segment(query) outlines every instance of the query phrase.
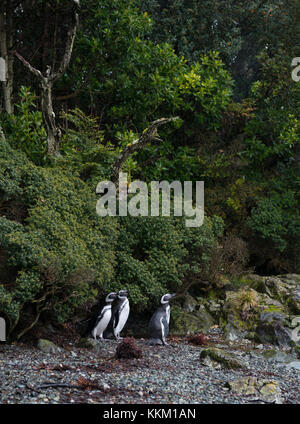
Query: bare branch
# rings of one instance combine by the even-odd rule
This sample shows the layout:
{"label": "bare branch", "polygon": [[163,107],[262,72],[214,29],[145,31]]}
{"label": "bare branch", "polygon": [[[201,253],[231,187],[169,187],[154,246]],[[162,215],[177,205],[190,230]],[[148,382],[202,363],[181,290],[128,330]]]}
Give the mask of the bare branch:
{"label": "bare branch", "polygon": [[45,79],[44,78],[44,77],[40,71],[32,66],[29,62],[24,59],[17,51],[13,51],[13,53],[24,65],[27,69],[41,80]]}
{"label": "bare branch", "polygon": [[50,77],[52,81],[54,81],[60,78],[65,72],[69,64],[71,57],[75,38],[78,26],[79,21],[78,14],[76,11],[74,14],[72,27],[68,30],[65,52],[59,67],[58,71],[51,74]]}
{"label": "bare branch", "polygon": [[[50,157],[59,156],[59,145],[61,133],[55,122],[55,114],[53,109],[52,96],[52,89],[54,81],[62,76],[65,72],[70,61],[79,20],[78,16],[79,0],[73,0],[73,4],[71,12],[72,16],[72,20],[69,26],[65,48],[65,52],[60,64],[59,68],[56,72],[48,65],[44,76],[42,72],[35,68],[16,51],[12,52],[24,65],[26,68],[40,80],[41,88],[41,105],[44,121],[46,126],[47,134],[48,153]],[[44,30],[46,31],[47,24]]]}
{"label": "bare branch", "polygon": [[127,158],[131,155],[137,150],[141,149],[149,142],[157,141],[159,142],[163,141],[158,137],[157,128],[160,126],[170,122],[175,121],[179,119],[179,117],[172,117],[170,118],[161,118],[152,122],[148,128],[144,130],[141,136],[136,140],[126,146],[124,150],[120,153],[115,162],[112,169],[112,182],[116,183],[123,165]]}

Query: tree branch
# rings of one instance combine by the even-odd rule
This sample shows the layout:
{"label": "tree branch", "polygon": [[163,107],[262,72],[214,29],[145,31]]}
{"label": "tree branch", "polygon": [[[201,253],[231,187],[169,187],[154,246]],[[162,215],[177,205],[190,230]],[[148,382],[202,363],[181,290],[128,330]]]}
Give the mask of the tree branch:
{"label": "tree branch", "polygon": [[37,310],[37,314],[35,318],[31,324],[20,332],[17,336],[16,339],[18,340],[24,335],[28,332],[35,326],[39,319],[42,312],[47,309],[47,307],[41,308],[38,307]]}
{"label": "tree branch", "polygon": [[13,51],[13,53],[24,65],[27,69],[41,80],[44,80],[44,77],[40,71],[32,66],[29,62],[24,59],[17,51]]}
{"label": "tree branch", "polygon": [[[50,77],[52,81],[54,81],[60,78],[65,72],[69,64],[71,57],[75,38],[78,26],[79,20],[78,14],[77,11],[77,7],[74,12],[73,20],[73,24],[72,26],[68,31],[66,46],[64,55],[60,64],[59,68],[57,72],[53,72]],[[73,2],[77,4],[75,1]]]}
{"label": "tree branch", "polygon": [[126,146],[124,150],[120,153],[115,162],[112,169],[112,182],[117,183],[119,176],[119,174],[126,159],[136,151],[142,149],[148,142],[157,141],[161,142],[162,140],[158,137],[157,130],[158,127],[167,123],[178,120],[180,117],[172,117],[170,118],[161,118],[152,122],[148,128],[144,130],[141,136],[136,140]]}

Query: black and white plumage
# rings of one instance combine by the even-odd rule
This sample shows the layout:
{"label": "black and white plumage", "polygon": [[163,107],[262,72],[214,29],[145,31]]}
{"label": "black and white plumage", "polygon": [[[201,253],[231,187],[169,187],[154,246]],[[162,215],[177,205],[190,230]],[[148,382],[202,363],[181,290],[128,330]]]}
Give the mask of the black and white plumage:
{"label": "black and white plumage", "polygon": [[107,295],[105,300],[106,304],[102,309],[98,317],[95,325],[92,331],[92,336],[96,341],[97,337],[101,339],[102,340],[104,340],[103,335],[103,334],[107,327],[111,319],[112,315],[112,305],[113,301],[117,298],[117,293],[113,292]]}
{"label": "black and white plumage", "polygon": [[157,344],[162,345],[167,345],[166,338],[169,332],[170,312],[170,307],[169,302],[172,298],[176,296],[176,294],[168,294],[163,295],[160,302],[161,304],[154,313],[151,318],[149,324],[149,345],[155,345]]}
{"label": "black and white plumage", "polygon": [[128,297],[128,290],[121,290],[118,292],[117,299],[118,299],[115,305],[112,310],[112,317],[106,332],[104,336],[109,337],[114,336],[118,340],[123,339],[119,336],[126,323],[129,315],[130,309]]}

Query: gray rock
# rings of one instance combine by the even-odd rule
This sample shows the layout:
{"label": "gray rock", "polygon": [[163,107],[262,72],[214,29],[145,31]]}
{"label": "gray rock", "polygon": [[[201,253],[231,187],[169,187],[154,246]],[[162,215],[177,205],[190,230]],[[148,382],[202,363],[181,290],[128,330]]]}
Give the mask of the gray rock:
{"label": "gray rock", "polygon": [[221,349],[215,348],[206,348],[201,351],[200,356],[200,360],[201,364],[218,369],[222,367],[230,369],[247,369],[248,363],[240,358],[238,358],[234,355]]}
{"label": "gray rock", "polygon": [[278,382],[275,380],[258,379],[254,377],[244,377],[239,379],[231,381],[226,383],[226,387],[228,387],[234,392],[242,396],[254,396],[258,400],[262,400],[266,402],[271,403],[281,404],[282,402],[281,391]]}
{"label": "gray rock", "polygon": [[177,306],[172,306],[171,310],[170,329],[169,334],[174,336],[175,335],[186,335],[193,334],[201,332],[205,333],[208,329],[212,327],[215,323],[211,315],[207,311],[204,306],[205,305],[200,305],[198,310],[192,312],[188,312],[182,309]]}
{"label": "gray rock", "polygon": [[290,346],[292,339],[292,333],[288,327],[288,317],[284,314],[279,313],[275,312],[266,312],[261,314],[255,332],[256,341],[263,343],[269,343],[284,347]]}
{"label": "gray rock", "polygon": [[222,310],[224,303],[224,301],[219,299],[206,299],[204,302],[204,304],[206,308],[209,313],[217,323],[218,323],[221,316]]}
{"label": "gray rock", "polygon": [[92,338],[81,338],[78,343],[78,347],[81,348],[93,349],[97,348],[97,347],[99,343],[98,341]]}
{"label": "gray rock", "polygon": [[291,291],[290,302],[290,308],[291,308],[293,313],[298,314],[300,314],[300,287],[298,287]]}
{"label": "gray rock", "polygon": [[39,339],[37,343],[37,348],[45,353],[56,354],[56,353],[60,353],[63,350],[52,342],[46,339]]}
{"label": "gray rock", "polygon": [[289,362],[291,363],[287,364],[287,368],[292,368],[296,369],[300,371],[300,361],[292,361],[294,362]]}
{"label": "gray rock", "polygon": [[263,357],[268,360],[271,361],[281,362],[287,364],[292,362],[296,360],[295,356],[289,354],[284,352],[272,349],[271,350],[267,350],[262,353]]}
{"label": "gray rock", "polygon": [[192,296],[188,295],[186,295],[184,300],[183,309],[184,310],[188,312],[192,312],[196,310],[197,306],[197,302]]}
{"label": "gray rock", "polygon": [[224,331],[225,339],[231,342],[235,341],[242,340],[245,335],[244,332],[240,331],[230,323],[229,323],[225,326]]}
{"label": "gray rock", "polygon": [[80,339],[77,346],[80,348],[84,348],[93,351],[98,355],[102,357],[111,357],[114,353],[113,349],[117,341],[113,340],[111,340],[99,341],[92,338],[84,338]]}
{"label": "gray rock", "polygon": [[266,278],[265,288],[266,293],[278,300],[282,303],[286,305],[290,312],[296,314],[300,313],[300,275],[292,274],[282,275],[282,276]]}

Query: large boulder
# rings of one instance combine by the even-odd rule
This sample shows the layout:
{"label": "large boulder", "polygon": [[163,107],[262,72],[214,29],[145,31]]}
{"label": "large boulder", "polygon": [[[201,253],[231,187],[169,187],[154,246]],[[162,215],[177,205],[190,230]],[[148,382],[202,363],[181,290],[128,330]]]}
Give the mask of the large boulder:
{"label": "large boulder", "polygon": [[291,345],[293,341],[292,332],[289,327],[289,317],[284,314],[276,312],[263,312],[261,314],[256,327],[255,334],[255,338],[257,342],[274,344],[282,347],[286,347]]}
{"label": "large boulder", "polygon": [[268,361],[273,362],[280,362],[284,364],[288,364],[295,361],[297,359],[294,355],[287,353],[283,351],[273,349],[269,349],[262,352],[262,356]]}
{"label": "large boulder", "polygon": [[185,296],[183,304],[182,309],[188,312],[192,312],[191,313],[197,310],[198,308],[198,304],[197,300],[190,295],[186,295],[188,296]]}
{"label": "large boulder", "polygon": [[290,274],[274,276],[260,276],[251,274],[243,277],[243,282],[247,284],[250,287],[258,291],[258,292],[267,294],[271,299],[279,301],[286,308],[288,313],[295,314],[300,314],[300,275],[296,274]]}
{"label": "large boulder", "polygon": [[222,349],[210,347],[211,348],[206,348],[201,351],[200,356],[200,361],[202,365],[208,366],[213,368],[217,368],[240,369],[247,369],[248,365],[246,361]]}
{"label": "large boulder", "polygon": [[213,318],[216,323],[219,323],[221,315],[222,315],[222,311],[224,304],[224,300],[220,299],[204,299],[198,298],[197,300],[204,305],[206,309]]}
{"label": "large boulder", "polygon": [[[278,343],[277,343],[276,338],[266,337],[263,340],[263,317],[268,316],[276,316],[277,313],[281,316],[285,316],[285,307],[277,300],[271,298],[268,294],[259,292],[248,286],[226,292],[226,297],[220,321],[224,331],[226,338],[230,341],[238,340],[244,337],[247,337],[252,339],[256,337],[257,329],[259,326],[258,335],[259,342],[264,342],[281,344],[282,340]],[[283,333],[287,335],[289,331],[283,329],[280,331],[275,330],[275,334],[279,336],[282,335],[281,339],[283,339]]]}
{"label": "large boulder", "polygon": [[247,287],[234,291],[229,291],[226,293],[226,297],[222,313],[221,323],[224,328],[229,325],[233,328],[235,328],[238,330],[248,330],[253,327],[253,324],[256,320],[257,315],[259,310],[259,306],[260,298],[258,293],[254,289]]}
{"label": "large boulder", "polygon": [[265,292],[270,296],[278,300],[285,305],[289,309],[290,313],[299,314],[300,312],[300,276],[295,274],[289,274],[276,277],[270,277],[266,278],[265,283]]}
{"label": "large boulder", "polygon": [[185,335],[194,334],[199,332],[204,333],[210,328],[214,325],[215,321],[203,305],[197,305],[197,309],[190,313],[189,310],[180,308],[176,306],[171,307],[170,331],[169,332],[170,335]]}

